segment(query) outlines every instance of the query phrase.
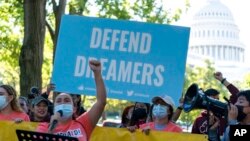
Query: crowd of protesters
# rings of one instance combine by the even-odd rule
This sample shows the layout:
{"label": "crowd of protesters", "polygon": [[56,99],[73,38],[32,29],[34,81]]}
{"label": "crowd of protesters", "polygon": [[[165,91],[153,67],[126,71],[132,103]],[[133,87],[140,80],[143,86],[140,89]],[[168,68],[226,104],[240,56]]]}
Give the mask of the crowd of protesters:
{"label": "crowd of protesters", "polygon": [[[22,96],[18,97],[17,93],[13,87],[9,85],[0,85],[0,120],[10,120],[18,123],[24,121],[39,122],[37,129],[38,132],[50,133],[67,136],[69,131],[73,131],[70,136],[77,137],[80,141],[85,141],[89,140],[92,132],[103,113],[106,103],[106,94],[105,85],[102,78],[101,71],[101,62],[94,60],[90,60],[89,65],[94,74],[94,77],[96,85],[96,102],[90,109],[86,111],[83,106],[81,96],[76,94],[61,93],[56,96],[54,103],[51,102],[48,98],[49,93],[56,87],[52,83],[48,87],[46,92],[41,94],[38,88],[32,87],[31,92],[27,97]],[[184,98],[182,96],[179,101],[179,105],[176,107],[171,97],[167,95],[162,95],[151,98],[151,103],[145,103],[137,102],[124,108],[121,117],[121,121],[120,128],[127,128],[129,132],[134,132],[136,130],[142,130],[145,134],[149,134],[150,130],[155,130],[167,132],[182,132],[182,128],[176,123],[183,109]],[[193,124],[191,133],[200,134],[207,134],[209,141],[229,141],[229,125],[233,125],[237,124],[246,125],[250,124],[250,90],[240,91],[224,77],[221,72],[214,73],[214,78],[221,82],[228,90],[231,94],[228,103],[229,101],[228,115],[218,117],[215,113],[204,108],[200,115],[195,120]],[[207,90],[203,91],[206,96],[219,101],[219,91],[213,88],[208,88]],[[55,120],[57,121],[56,126],[53,126]]]}

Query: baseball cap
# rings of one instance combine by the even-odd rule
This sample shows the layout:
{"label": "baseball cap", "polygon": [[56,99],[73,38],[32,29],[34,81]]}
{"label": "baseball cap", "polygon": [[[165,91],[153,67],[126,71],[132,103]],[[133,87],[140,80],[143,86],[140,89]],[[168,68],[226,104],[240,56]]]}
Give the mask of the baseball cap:
{"label": "baseball cap", "polygon": [[204,93],[205,95],[210,96],[215,96],[221,93],[217,90],[212,88],[209,89],[207,89]]}
{"label": "baseball cap", "polygon": [[48,105],[49,105],[48,100],[41,96],[38,96],[34,98],[32,102],[32,106],[34,106],[38,104],[43,101]]}
{"label": "baseball cap", "polygon": [[170,107],[171,105],[173,109],[175,105],[173,100],[170,96],[166,95],[162,96],[157,96],[152,98],[152,103],[155,104],[157,100],[161,99],[162,100],[166,103],[170,105]]}
{"label": "baseball cap", "polygon": [[22,96],[20,96],[19,99],[21,99],[25,101],[27,104],[28,102],[28,101],[26,97]]}

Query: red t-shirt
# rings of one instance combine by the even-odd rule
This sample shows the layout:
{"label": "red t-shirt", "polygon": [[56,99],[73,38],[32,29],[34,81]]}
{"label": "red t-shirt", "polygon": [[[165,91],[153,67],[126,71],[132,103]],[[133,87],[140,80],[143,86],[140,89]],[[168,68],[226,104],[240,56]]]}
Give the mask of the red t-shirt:
{"label": "red t-shirt", "polygon": [[12,113],[6,115],[1,113],[0,114],[0,120],[4,120],[13,121],[16,119],[22,119],[24,121],[30,121],[29,117],[26,113],[22,112],[18,112],[15,111],[11,112]]}
{"label": "red t-shirt", "polygon": [[[92,127],[89,117],[88,112],[86,112],[80,116],[75,120],[70,120],[68,123],[64,124],[58,124],[54,130],[53,133],[58,135],[74,137],[78,138],[79,141],[88,141],[92,132],[94,128],[95,127]],[[37,131],[39,132],[48,133],[49,123],[40,123],[37,128]]]}

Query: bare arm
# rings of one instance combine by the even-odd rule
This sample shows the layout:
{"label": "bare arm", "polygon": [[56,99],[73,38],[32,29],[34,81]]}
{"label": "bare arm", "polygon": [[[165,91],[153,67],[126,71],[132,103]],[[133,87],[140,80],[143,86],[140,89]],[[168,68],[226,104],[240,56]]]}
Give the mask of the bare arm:
{"label": "bare arm", "polygon": [[172,121],[175,122],[177,121],[182,112],[183,106],[184,98],[180,98],[179,101],[179,105],[175,112],[174,113],[172,117]]}
{"label": "bare arm", "polygon": [[94,73],[95,80],[96,86],[96,96],[97,100],[95,104],[93,105],[88,113],[89,113],[89,117],[91,122],[91,125],[94,127],[97,123],[103,112],[106,104],[106,91],[104,82],[102,78],[101,71],[101,64],[100,62],[95,60],[91,60],[89,63],[90,67]]}

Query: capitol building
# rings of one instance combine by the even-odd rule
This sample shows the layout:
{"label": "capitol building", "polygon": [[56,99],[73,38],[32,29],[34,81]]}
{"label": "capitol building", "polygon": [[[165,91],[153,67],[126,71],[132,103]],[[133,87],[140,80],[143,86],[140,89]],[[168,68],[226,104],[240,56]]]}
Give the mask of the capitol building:
{"label": "capitol building", "polygon": [[245,62],[245,51],[246,47],[240,40],[239,33],[240,33],[239,29],[234,20],[234,18],[229,8],[222,3],[218,0],[207,0],[207,4],[194,14],[192,22],[190,26],[191,28],[189,44],[189,48],[187,60],[187,63],[192,66],[201,66],[205,65],[204,60],[208,59],[213,62],[215,67],[217,71],[221,71],[225,77],[230,78],[230,80],[237,80],[242,81],[245,74],[250,72],[250,67],[247,66]]}

